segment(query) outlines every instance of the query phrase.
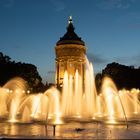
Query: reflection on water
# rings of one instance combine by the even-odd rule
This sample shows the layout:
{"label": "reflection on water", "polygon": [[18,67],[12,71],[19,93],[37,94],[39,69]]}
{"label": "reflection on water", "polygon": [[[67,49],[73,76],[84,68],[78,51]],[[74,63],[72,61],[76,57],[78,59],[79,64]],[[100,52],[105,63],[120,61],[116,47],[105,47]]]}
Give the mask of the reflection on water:
{"label": "reflection on water", "polygon": [[108,138],[106,139],[111,139],[116,138],[114,139],[127,138],[139,138],[140,136],[140,124],[133,124],[129,125],[129,127],[127,130],[125,125],[106,125],[99,123],[80,123],[72,122],[70,123],[59,125],[56,126],[56,132],[54,137],[53,134],[53,126],[49,125],[39,124],[22,124],[4,123],[0,123],[0,136],[3,137],[18,137],[16,138],[22,137],[43,138],[59,138],[63,139],[70,138],[83,138],[87,139],[90,138],[101,139]]}
{"label": "reflection on water", "polygon": [[5,123],[0,123],[0,133],[1,135],[12,136],[41,136],[39,135],[43,136],[46,136],[45,125],[33,124],[21,124]]}

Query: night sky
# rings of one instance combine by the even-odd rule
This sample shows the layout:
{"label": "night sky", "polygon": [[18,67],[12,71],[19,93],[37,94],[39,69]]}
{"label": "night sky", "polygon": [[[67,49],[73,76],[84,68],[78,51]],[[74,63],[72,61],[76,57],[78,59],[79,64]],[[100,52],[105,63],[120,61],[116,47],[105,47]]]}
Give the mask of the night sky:
{"label": "night sky", "polygon": [[66,31],[69,16],[72,16],[75,29],[75,31],[82,39],[86,43],[87,51],[87,55],[89,60],[93,62],[94,66],[95,73],[100,72],[107,64],[115,61],[121,64],[128,65],[132,65],[136,67],[140,66],[140,0],[0,0],[0,51],[9,56],[17,62],[19,61],[36,65],[38,69],[39,73],[42,77],[43,81],[47,81],[51,82],[54,81],[55,63],[55,52],[54,48],[59,38],[63,36]]}

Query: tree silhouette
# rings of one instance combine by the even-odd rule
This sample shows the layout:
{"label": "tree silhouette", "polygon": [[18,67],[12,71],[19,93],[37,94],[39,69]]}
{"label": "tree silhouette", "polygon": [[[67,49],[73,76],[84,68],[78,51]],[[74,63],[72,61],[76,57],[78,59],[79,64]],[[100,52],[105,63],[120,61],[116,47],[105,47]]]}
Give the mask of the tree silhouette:
{"label": "tree silhouette", "polygon": [[37,67],[36,66],[32,64],[28,64],[19,62],[16,63],[15,61],[11,61],[11,58],[9,56],[5,55],[4,56],[2,52],[0,52],[0,86],[2,86],[12,78],[17,77],[17,76],[22,78],[27,82],[28,86],[29,89],[33,92],[43,92],[45,89],[45,87],[43,83],[42,84],[42,79],[39,74],[37,70]]}
{"label": "tree silhouette", "polygon": [[125,89],[139,88],[140,90],[140,67],[138,68],[134,68],[134,66],[128,66],[122,65],[114,62],[112,63],[107,65],[105,69],[101,71],[103,72],[101,73],[100,77],[98,73],[95,78],[99,80],[96,80],[96,84],[98,88],[99,89],[100,89],[101,83],[98,83],[98,81],[102,81],[102,78],[106,76],[110,77],[115,83],[118,89],[127,88]]}

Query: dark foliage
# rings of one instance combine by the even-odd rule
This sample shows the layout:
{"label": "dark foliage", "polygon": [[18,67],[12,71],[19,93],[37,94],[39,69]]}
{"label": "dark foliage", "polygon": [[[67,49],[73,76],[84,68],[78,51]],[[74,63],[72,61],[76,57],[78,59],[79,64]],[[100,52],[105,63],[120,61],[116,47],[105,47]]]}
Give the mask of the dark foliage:
{"label": "dark foliage", "polygon": [[127,88],[125,89],[139,88],[140,90],[140,67],[138,68],[134,68],[134,66],[128,66],[122,65],[114,62],[112,63],[107,65],[105,69],[102,72],[102,74],[97,74],[96,77],[96,85],[98,90],[100,90],[101,82],[103,78],[103,77],[107,76],[111,78],[115,83],[118,89],[120,89]]}
{"label": "dark foliage", "polygon": [[28,89],[32,91],[33,92],[43,92],[45,90],[45,86],[43,85],[42,80],[37,70],[36,66],[32,64],[28,64],[19,62],[16,63],[15,61],[11,61],[11,58],[9,56],[5,55],[2,55],[4,54],[0,52],[0,86],[2,86],[11,79],[15,77],[20,77],[24,79],[27,83],[28,85]]}

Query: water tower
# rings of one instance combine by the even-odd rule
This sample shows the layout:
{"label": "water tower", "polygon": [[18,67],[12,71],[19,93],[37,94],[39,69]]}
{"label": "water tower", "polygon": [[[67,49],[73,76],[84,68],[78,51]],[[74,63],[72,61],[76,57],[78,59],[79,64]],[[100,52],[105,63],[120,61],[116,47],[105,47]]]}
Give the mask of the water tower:
{"label": "water tower", "polygon": [[64,72],[67,71],[68,73],[68,75],[72,75],[73,80],[75,77],[75,71],[78,70],[78,72],[80,75],[82,79],[83,84],[84,84],[85,66],[85,59],[86,49],[84,41],[74,32],[74,28],[72,19],[71,15],[68,22],[67,31],[64,35],[64,36],[60,38],[60,39],[56,44],[55,50],[56,54],[56,81],[57,87],[61,87],[60,88],[63,86]]}

